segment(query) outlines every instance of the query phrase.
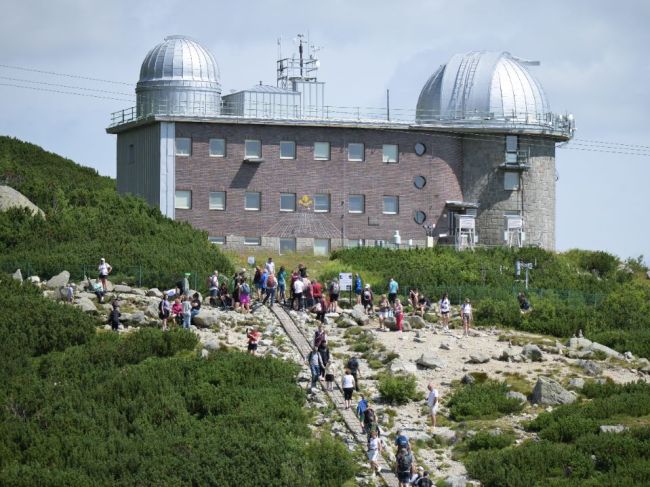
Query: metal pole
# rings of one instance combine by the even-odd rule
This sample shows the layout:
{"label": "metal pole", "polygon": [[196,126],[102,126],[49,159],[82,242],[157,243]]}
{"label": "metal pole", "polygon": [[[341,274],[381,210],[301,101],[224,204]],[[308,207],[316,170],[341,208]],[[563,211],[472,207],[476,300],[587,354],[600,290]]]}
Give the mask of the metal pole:
{"label": "metal pole", "polygon": [[529,276],[529,268],[530,267],[526,266],[525,271],[525,289],[528,290]]}
{"label": "metal pole", "polygon": [[387,121],[390,121],[390,100],[389,89],[387,89],[386,92],[386,97],[387,115]]}

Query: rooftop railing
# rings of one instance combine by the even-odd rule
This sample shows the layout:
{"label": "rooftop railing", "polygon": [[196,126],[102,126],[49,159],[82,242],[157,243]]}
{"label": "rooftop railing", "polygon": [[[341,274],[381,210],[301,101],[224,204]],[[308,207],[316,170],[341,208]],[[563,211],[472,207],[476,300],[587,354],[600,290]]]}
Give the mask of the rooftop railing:
{"label": "rooftop railing", "polygon": [[252,102],[237,105],[230,100],[216,105],[207,103],[185,104],[175,104],[161,103],[124,109],[111,114],[111,127],[159,116],[205,119],[224,119],[281,121],[366,124],[371,125],[391,125],[398,124],[441,127],[519,129],[544,132],[568,137],[572,136],[575,128],[572,116],[549,113],[540,113],[514,112],[510,113],[478,112],[439,112],[409,109],[378,107],[335,106],[330,105],[316,106]]}

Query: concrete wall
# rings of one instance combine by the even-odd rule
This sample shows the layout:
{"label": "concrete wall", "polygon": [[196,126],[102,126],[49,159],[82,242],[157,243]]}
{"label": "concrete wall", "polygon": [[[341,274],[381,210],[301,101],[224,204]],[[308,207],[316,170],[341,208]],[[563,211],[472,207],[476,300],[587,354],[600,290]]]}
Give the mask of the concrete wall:
{"label": "concrete wall", "polygon": [[465,201],[479,202],[477,225],[481,245],[504,245],[504,214],[517,211],[523,216],[526,234],[525,245],[537,245],[550,250],[555,249],[555,149],[554,142],[543,138],[519,136],[519,151],[531,151],[527,163],[531,168],[521,172],[520,190],[504,190],[504,169],[498,167],[505,163],[505,136],[482,137],[478,136],[465,136],[463,142],[463,191]]}

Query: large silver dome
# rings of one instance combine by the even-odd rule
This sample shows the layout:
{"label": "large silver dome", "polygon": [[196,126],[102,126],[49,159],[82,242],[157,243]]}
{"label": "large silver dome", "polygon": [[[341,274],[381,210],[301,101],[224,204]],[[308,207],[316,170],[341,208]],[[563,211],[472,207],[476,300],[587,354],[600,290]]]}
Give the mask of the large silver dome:
{"label": "large silver dome", "polygon": [[526,66],[538,64],[518,59],[507,52],[494,52],[477,51],[453,56],[447,64],[442,66],[431,76],[422,89],[417,103],[416,122],[421,123],[434,123],[438,121],[483,119],[490,120],[521,121],[525,123],[547,123],[550,119],[550,107],[541,85],[530,73]]}
{"label": "large silver dome", "polygon": [[151,49],[143,61],[140,72],[140,78],[136,88],[137,100],[137,113],[139,117],[153,114],[160,115],[212,116],[220,114],[221,90],[218,65],[212,53],[190,37],[175,35],[166,37],[163,42]]}

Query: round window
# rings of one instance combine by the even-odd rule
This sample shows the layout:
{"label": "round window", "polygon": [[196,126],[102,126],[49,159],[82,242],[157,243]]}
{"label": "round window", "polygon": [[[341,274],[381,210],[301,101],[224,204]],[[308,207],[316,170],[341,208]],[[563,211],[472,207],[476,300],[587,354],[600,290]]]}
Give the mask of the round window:
{"label": "round window", "polygon": [[419,210],[415,212],[414,216],[414,220],[417,224],[421,225],[422,224],[426,221],[426,215],[423,211]]}
{"label": "round window", "polygon": [[417,189],[422,189],[426,184],[426,178],[422,176],[416,176],[413,181],[414,185]]}
{"label": "round window", "polygon": [[415,144],[415,152],[418,156],[422,156],[426,151],[426,147],[423,143],[419,143],[419,142]]}

